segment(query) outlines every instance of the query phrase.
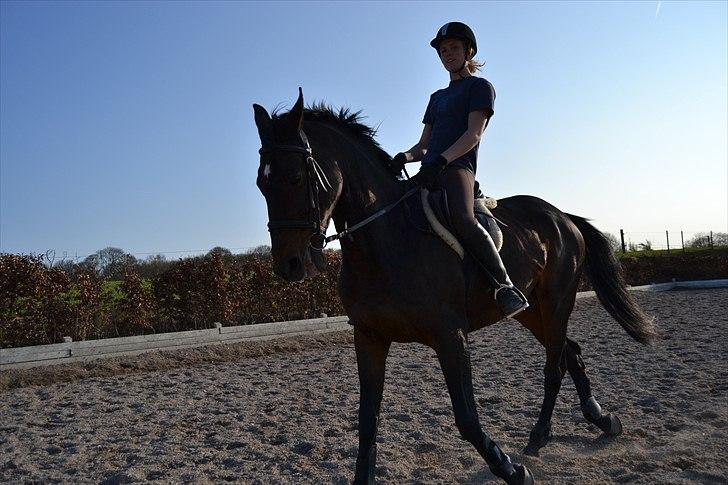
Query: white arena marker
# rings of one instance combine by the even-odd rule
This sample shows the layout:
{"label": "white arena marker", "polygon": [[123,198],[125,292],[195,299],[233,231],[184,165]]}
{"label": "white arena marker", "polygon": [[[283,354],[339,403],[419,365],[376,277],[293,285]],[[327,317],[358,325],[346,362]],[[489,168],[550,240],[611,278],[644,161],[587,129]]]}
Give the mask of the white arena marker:
{"label": "white arena marker", "polygon": [[264,170],[263,175],[267,178],[270,174],[271,173],[270,164],[266,164],[264,168]]}

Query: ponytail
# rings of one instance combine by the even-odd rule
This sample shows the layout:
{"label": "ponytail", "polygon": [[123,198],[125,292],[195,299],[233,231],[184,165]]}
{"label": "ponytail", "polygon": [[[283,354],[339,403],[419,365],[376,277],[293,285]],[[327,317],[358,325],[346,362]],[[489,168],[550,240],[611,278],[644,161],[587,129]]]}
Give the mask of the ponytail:
{"label": "ponytail", "polygon": [[468,70],[470,74],[474,74],[476,71],[480,71],[482,67],[486,66],[484,62],[479,61],[472,58],[474,54],[474,50],[472,46],[468,46],[468,57],[467,55],[468,60],[466,61],[465,66]]}

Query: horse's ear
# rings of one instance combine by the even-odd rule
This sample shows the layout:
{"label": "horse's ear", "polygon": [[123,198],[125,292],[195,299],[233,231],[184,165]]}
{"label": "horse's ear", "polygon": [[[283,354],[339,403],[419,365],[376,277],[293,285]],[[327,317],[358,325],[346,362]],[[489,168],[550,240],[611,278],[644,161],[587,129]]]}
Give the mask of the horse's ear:
{"label": "horse's ear", "polygon": [[261,106],[255,103],[253,106],[255,117],[255,121],[261,141],[264,145],[273,143],[272,129],[273,129],[271,118],[265,109]]}
{"label": "horse's ear", "polygon": [[299,131],[302,127],[303,121],[303,98],[302,89],[303,88],[299,87],[299,95],[296,103],[291,111],[290,119],[293,124],[295,129]]}

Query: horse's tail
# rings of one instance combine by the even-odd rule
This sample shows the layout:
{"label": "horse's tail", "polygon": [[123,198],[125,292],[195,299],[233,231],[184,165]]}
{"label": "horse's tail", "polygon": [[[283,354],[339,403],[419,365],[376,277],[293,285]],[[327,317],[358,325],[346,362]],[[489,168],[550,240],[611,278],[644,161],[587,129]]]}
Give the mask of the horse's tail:
{"label": "horse's tail", "polygon": [[624,329],[628,334],[640,343],[648,344],[656,338],[658,334],[653,325],[653,319],[643,312],[629,294],[620,263],[617,259],[608,239],[584,218],[570,214],[566,214],[579,230],[584,238],[586,249],[586,264],[590,282],[599,300],[608,312]]}

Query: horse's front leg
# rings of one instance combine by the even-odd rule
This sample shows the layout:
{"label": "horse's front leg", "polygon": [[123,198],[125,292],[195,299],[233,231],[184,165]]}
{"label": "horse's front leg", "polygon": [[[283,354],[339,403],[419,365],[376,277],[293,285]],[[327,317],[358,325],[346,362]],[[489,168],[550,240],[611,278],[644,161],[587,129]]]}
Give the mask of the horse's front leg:
{"label": "horse's front leg", "polygon": [[495,441],[491,440],[481,428],[475,404],[467,337],[463,330],[459,329],[440,338],[436,350],[447,385],[452,402],[457,427],[462,437],[473,445],[485,460],[493,474],[504,480],[508,484],[526,485],[534,482],[531,472],[525,466],[512,463],[510,457],[502,451]]}
{"label": "horse's front leg", "polygon": [[355,484],[368,483],[374,483],[376,456],[376,436],[384,381],[386,357],[387,357],[391,342],[380,339],[362,330],[355,324],[354,334],[355,346],[360,383],[359,432],[359,443],[354,482]]}

